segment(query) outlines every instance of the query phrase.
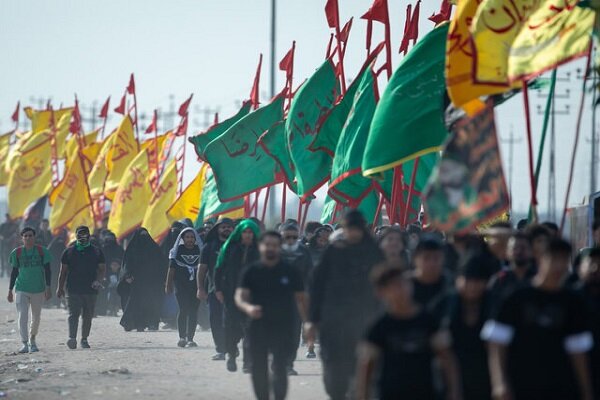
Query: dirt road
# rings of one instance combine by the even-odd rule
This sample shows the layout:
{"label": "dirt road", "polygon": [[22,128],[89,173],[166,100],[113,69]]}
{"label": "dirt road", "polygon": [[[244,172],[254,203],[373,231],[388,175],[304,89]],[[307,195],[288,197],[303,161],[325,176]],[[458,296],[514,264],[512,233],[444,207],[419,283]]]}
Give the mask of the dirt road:
{"label": "dirt road", "polygon": [[[254,399],[249,376],[241,372],[227,373],[224,361],[217,362],[210,359],[214,352],[210,332],[198,332],[196,337],[199,347],[195,349],[181,349],[176,346],[178,336],[175,331],[141,332],[124,333],[116,317],[99,317],[94,320],[90,340],[91,350],[67,350],[65,343],[67,336],[66,311],[56,309],[43,309],[42,321],[37,343],[41,351],[33,354],[15,355],[20,343],[16,323],[16,312],[14,304],[8,304],[5,298],[8,285],[7,279],[0,279],[0,397],[11,399],[164,399],[172,400],[183,399]],[[304,354],[305,349],[301,347],[296,365],[299,376],[291,377],[288,399],[325,399],[321,376],[320,362],[305,360]]]}

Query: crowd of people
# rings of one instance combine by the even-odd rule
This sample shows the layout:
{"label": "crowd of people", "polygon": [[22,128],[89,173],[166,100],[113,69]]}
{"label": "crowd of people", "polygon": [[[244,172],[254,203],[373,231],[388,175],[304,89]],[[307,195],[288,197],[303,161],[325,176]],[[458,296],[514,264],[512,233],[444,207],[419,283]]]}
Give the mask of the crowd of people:
{"label": "crowd of people", "polygon": [[8,301],[17,305],[19,331],[23,344],[20,353],[35,352],[42,305],[60,306],[67,297],[69,349],[90,347],[88,340],[94,315],[120,315],[120,325],[127,331],[158,330],[160,323],[178,329],[177,347],[196,348],[195,333],[205,311],[215,348],[214,361],[224,361],[226,370],[236,373],[241,355],[242,371],[251,375],[256,399],[285,399],[290,375],[298,374],[293,365],[302,345],[307,359],[321,358],[325,390],[331,399],[396,399],[535,400],[600,399],[600,222],[594,225],[595,247],[574,250],[552,223],[530,225],[499,222],[480,233],[449,235],[425,229],[418,225],[369,227],[361,213],[353,209],[336,226],[309,221],[303,229],[296,220],[288,220],[268,231],[258,219],[232,220],[224,217],[195,231],[190,221],[176,222],[163,242],[158,245],[143,227],[134,232],[123,249],[110,231],[93,233],[85,225],[75,229],[75,240],[70,244],[65,231],[53,238],[45,225],[20,229],[7,222],[0,227],[3,274],[11,267]]}

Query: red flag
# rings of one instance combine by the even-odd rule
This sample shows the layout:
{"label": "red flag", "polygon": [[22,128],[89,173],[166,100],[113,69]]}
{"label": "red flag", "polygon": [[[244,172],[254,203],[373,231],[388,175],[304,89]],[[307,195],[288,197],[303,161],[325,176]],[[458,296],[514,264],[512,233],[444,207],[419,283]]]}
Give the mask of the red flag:
{"label": "red flag", "polygon": [[157,132],[157,110],[154,110],[153,116],[152,120],[150,124],[145,131],[146,134]]}
{"label": "red flag", "polygon": [[346,43],[348,39],[349,35],[352,25],[353,18],[351,18],[344,26],[340,32],[339,37],[340,42]]}
{"label": "red flag", "polygon": [[420,4],[420,0],[419,0],[416,5],[414,10],[411,14],[412,5],[408,4],[406,12],[406,19],[405,23],[404,34],[400,47],[399,52],[405,55],[407,54],[410,41],[412,40],[414,45],[418,38],[418,28],[419,18]]}
{"label": "red flag", "polygon": [[340,23],[339,22],[339,15],[338,0],[327,0],[325,8],[325,12],[329,28],[339,28]]}
{"label": "red flag", "polygon": [[75,105],[72,114],[72,119],[69,128],[69,132],[70,132],[75,135],[77,135],[81,130],[81,117],[77,98],[75,101]]}
{"label": "red flag", "polygon": [[19,119],[20,105],[20,101],[19,101],[16,106],[16,108],[11,117],[11,118],[13,122],[18,123]]}
{"label": "red flag", "polygon": [[371,8],[360,18],[372,21],[374,20],[386,24],[389,20],[387,0],[375,0]]}
{"label": "red flag", "polygon": [[293,66],[294,56],[295,46],[295,42],[294,40],[292,47],[280,62],[279,65],[279,69],[282,71],[286,71],[286,78],[289,80],[292,76]]}
{"label": "red flag", "polygon": [[130,76],[129,84],[128,84],[127,88],[127,92],[131,95],[133,95],[135,92],[135,88],[134,75],[133,72]]}
{"label": "red flag", "polygon": [[188,126],[188,116],[186,113],[182,121],[175,132],[175,136],[183,136],[186,134]]}
{"label": "red flag", "polygon": [[193,95],[192,93],[189,98],[179,106],[178,115],[182,117],[186,116],[188,112],[188,109],[192,99]]}
{"label": "red flag", "polygon": [[119,114],[123,115],[125,114],[126,100],[126,94],[124,94],[118,107],[115,108],[114,111]]}
{"label": "red flag", "polygon": [[259,61],[254,79],[254,80],[250,95],[250,100],[254,108],[257,109],[259,106],[259,89],[261,69],[263,56],[261,52],[259,59]]}
{"label": "red flag", "polygon": [[102,107],[100,111],[99,118],[103,118],[106,119],[108,115],[108,112],[110,100],[110,96],[109,96]]}
{"label": "red flag", "polygon": [[430,17],[428,19],[433,22],[436,26],[443,22],[450,20],[452,9],[452,4],[448,1],[450,0],[443,0],[441,5],[440,10],[437,14],[435,13]]}

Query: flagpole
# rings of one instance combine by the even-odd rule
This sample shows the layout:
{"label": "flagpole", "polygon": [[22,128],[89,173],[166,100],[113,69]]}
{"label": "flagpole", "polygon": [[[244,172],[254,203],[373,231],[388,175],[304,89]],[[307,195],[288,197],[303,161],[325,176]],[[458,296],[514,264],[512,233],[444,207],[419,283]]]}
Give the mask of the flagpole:
{"label": "flagpole", "polygon": [[560,233],[562,234],[566,220],[566,216],[572,183],[573,175],[574,171],[576,154],[579,140],[580,137],[581,125],[585,102],[586,84],[587,77],[589,76],[592,50],[592,44],[590,43],[587,56],[585,75],[583,76],[583,80],[580,104],[578,114],[574,143],[572,153],[565,197],[563,212],[560,225]]}
{"label": "flagpole", "polygon": [[[89,174],[85,167],[85,163],[83,162],[82,155],[83,143],[84,139],[83,139],[81,130],[82,128],[80,124],[78,124],[77,134],[77,139],[78,147],[77,156],[79,160],[80,166],[85,177]],[[98,217],[95,210],[94,204],[91,193],[91,191],[88,180],[84,178],[84,183],[86,187],[87,192],[90,203],[90,208],[92,215],[93,220],[95,226],[98,221],[99,223]],[[77,100],[76,101],[77,109],[77,113],[79,113],[78,109]],[[94,225],[94,230],[96,228]]]}
{"label": "flagpole", "polygon": [[391,34],[389,16],[389,10],[387,0],[385,0],[385,12],[386,16],[385,29],[386,53],[386,67],[388,82],[392,75],[392,64],[391,41]]}
{"label": "flagpole", "polygon": [[263,206],[262,216],[261,221],[264,223],[269,202],[270,193],[271,189],[271,186],[270,186],[268,187],[267,187],[264,201]]}
{"label": "flagpole", "polygon": [[343,58],[344,56],[342,52],[340,33],[339,21],[339,7],[336,6],[336,19],[337,23],[335,25],[335,31],[337,43],[337,48],[338,58],[340,69],[340,75],[342,95],[346,93],[346,88],[345,73],[343,63]]}
{"label": "flagpole", "polygon": [[408,214],[408,208],[411,204],[415,183],[416,177],[416,173],[419,165],[420,157],[417,157],[414,161],[413,165],[413,169],[411,175],[411,179],[407,197],[407,201],[406,210],[404,214],[403,222],[403,226],[407,226]]}
{"label": "flagpole", "polygon": [[383,197],[380,193],[377,207],[372,226],[372,230],[374,231],[379,219],[382,209],[384,201]]}
{"label": "flagpole", "polygon": [[[135,87],[135,85],[133,89],[134,105],[135,125],[136,138],[138,153],[140,150],[140,140],[138,124],[139,123],[138,116],[137,95],[137,91]],[[134,81],[134,77],[133,72],[131,76],[132,81]]]}
{"label": "flagpole", "polygon": [[536,223],[538,219],[537,210],[537,188],[534,171],[533,160],[533,145],[530,115],[529,100],[527,82],[523,79],[522,84],[523,96],[525,112],[526,126],[528,149],[528,164],[530,181],[531,191],[531,199],[532,221]]}

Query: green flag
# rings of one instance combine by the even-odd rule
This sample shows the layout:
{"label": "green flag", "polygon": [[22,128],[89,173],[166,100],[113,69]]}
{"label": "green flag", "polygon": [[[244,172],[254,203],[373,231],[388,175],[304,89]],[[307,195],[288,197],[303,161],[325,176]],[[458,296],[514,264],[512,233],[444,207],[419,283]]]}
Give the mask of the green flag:
{"label": "green flag", "polygon": [[355,95],[358,89],[360,83],[360,79],[356,79],[350,86],[340,101],[329,111],[314,140],[308,148],[312,151],[324,151],[332,157],[334,157],[336,147],[338,143],[340,136],[352,107]]}
{"label": "green flag", "polygon": [[285,128],[287,141],[296,178],[299,197],[303,200],[310,198],[315,191],[326,182],[330,174],[331,160],[329,155],[321,151],[313,152],[308,149],[328,112],[332,108],[339,93],[338,80],[335,73],[335,68],[330,60],[326,60],[317,70],[298,90],[291,104]]}
{"label": "green flag", "polygon": [[369,133],[370,124],[377,104],[376,79],[370,67],[363,72],[353,100],[351,110],[341,132],[335,151],[332,168],[328,194],[339,202],[350,207],[356,207],[359,203],[373,188],[372,178],[363,177],[361,166],[365,147]]}
{"label": "green flag", "polygon": [[444,24],[427,34],[407,55],[394,73],[383,94],[373,117],[362,163],[363,176],[372,176],[397,166],[422,155],[438,151],[448,134],[444,122],[445,79],[444,75],[445,63],[446,38],[448,31],[448,24]]}
{"label": "green flag", "polygon": [[293,167],[287,145],[285,134],[285,121],[280,121],[272,127],[259,138],[258,142],[269,156],[274,159],[277,165],[277,181],[284,181],[291,190],[295,192],[297,191]]}
{"label": "green flag", "polygon": [[209,143],[221,135],[237,122],[249,113],[252,107],[251,101],[245,101],[240,110],[232,117],[217,124],[210,128],[205,132],[187,139],[194,145],[194,148],[199,158],[205,160],[204,152]]}
{"label": "green flag", "polygon": [[218,217],[220,215],[227,214],[244,207],[244,199],[242,198],[229,202],[221,202],[218,197],[216,183],[211,168],[207,168],[205,178],[205,182],[202,191],[201,201],[199,207],[199,211],[198,216],[195,222],[195,227],[198,228],[202,226],[205,220]]}
{"label": "green flag", "polygon": [[233,200],[264,187],[276,183],[276,173],[277,165],[274,159],[267,154],[262,146],[257,143],[258,138],[266,131],[283,119],[283,110],[284,96],[278,96],[269,104],[245,116],[237,122],[221,135],[206,146],[204,154],[213,171],[217,183],[219,199],[224,202]]}

